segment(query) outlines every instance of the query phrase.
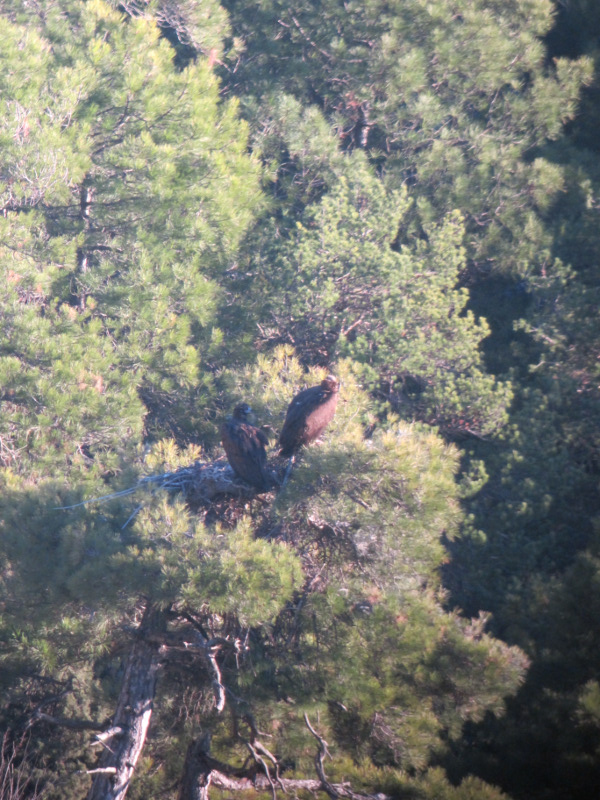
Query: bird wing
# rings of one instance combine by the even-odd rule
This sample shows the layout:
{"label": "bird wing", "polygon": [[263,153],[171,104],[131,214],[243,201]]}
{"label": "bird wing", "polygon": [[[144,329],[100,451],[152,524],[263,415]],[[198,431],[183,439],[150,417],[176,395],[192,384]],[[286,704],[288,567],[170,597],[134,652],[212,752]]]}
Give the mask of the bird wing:
{"label": "bird wing", "polygon": [[298,393],[293,399],[287,409],[284,425],[293,425],[305,417],[315,407],[321,402],[325,394],[320,387],[311,387]]}
{"label": "bird wing", "polygon": [[268,439],[263,431],[249,424],[243,423],[238,426],[238,435],[236,438],[241,452],[256,459],[260,459],[263,455],[266,459],[265,447],[268,443]]}

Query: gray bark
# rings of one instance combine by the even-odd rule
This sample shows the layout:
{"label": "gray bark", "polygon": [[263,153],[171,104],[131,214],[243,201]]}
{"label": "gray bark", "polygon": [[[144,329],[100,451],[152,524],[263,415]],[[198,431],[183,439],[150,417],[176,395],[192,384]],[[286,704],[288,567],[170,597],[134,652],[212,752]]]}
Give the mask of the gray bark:
{"label": "gray bark", "polygon": [[208,792],[212,781],[213,767],[207,755],[210,747],[210,733],[206,734],[191,742],[188,748],[186,756],[179,800],[208,800],[209,796]]}
{"label": "gray bark", "polygon": [[147,605],[137,636],[130,652],[116,710],[111,726],[112,735],[109,740],[103,743],[103,750],[87,800],[124,800],[137,762],[144,746],[152,714],[159,660],[158,643],[144,637],[146,632],[155,632],[164,627],[164,615],[152,605]]}

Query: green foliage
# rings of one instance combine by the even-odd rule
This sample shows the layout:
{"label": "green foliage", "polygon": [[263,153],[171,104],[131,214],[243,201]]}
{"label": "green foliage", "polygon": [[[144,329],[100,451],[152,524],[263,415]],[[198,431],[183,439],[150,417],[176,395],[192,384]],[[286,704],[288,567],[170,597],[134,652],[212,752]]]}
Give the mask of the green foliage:
{"label": "green foliage", "polygon": [[[547,63],[541,38],[553,26],[552,3],[530,0],[500,4],[492,0],[453,0],[348,3],[270,2],[253,3],[251,7],[227,2],[234,33],[246,41],[246,52],[230,85],[240,96],[274,94],[274,83],[279,93],[291,94],[305,106],[318,105],[345,148],[362,147],[386,167],[387,179],[396,187],[409,181],[421,201],[417,210],[422,223],[432,222],[456,208],[466,217],[470,258],[479,267],[523,275],[544,260],[543,251],[552,245],[538,224],[531,196],[538,177],[528,158],[531,150],[560,135],[564,121],[574,116],[582,84],[592,80],[592,60],[585,58]],[[255,107],[246,102],[250,118],[259,130],[263,109],[254,117]]]}
{"label": "green foliage", "polygon": [[[357,364],[342,360],[335,373],[342,381],[339,409],[321,445],[307,449],[273,506],[272,530],[301,555],[305,577],[302,599],[279,616],[274,637],[264,640],[262,657],[265,662],[261,669],[275,693],[309,710],[316,699],[328,712],[320,721],[331,729],[323,735],[343,754],[378,765],[424,770],[432,753],[443,749],[441,738],[459,735],[464,719],[480,719],[485,711],[502,712],[504,696],[521,681],[525,663],[519,650],[506,648],[483,633],[484,620],[467,622],[443,610],[438,570],[445,557],[441,536],[452,536],[460,520],[454,476],[458,454],[427,429],[399,422],[364,439],[362,422],[369,420],[366,397],[357,384]],[[233,394],[251,402],[261,420],[278,421],[290,397],[302,384],[315,385],[321,373],[304,377],[287,347],[275,351],[273,361],[261,358],[255,367],[223,376]],[[299,715],[274,706],[270,714],[284,726],[276,741],[284,757],[298,757],[291,730],[307,742]],[[255,682],[245,691],[257,691]],[[268,727],[268,716],[260,724]]]}
{"label": "green foliage", "polygon": [[[33,18],[40,32],[8,23],[2,63],[18,58],[22,72],[8,74],[4,94],[3,136],[10,145],[2,149],[2,169],[5,176],[0,253],[5,271],[3,309],[9,335],[2,354],[5,395],[13,403],[14,429],[45,430],[69,415],[70,429],[58,422],[56,436],[72,443],[72,453],[95,451],[141,434],[144,411],[140,399],[159,421],[174,430],[189,429],[189,405],[207,392],[207,379],[199,373],[199,363],[211,340],[219,291],[214,279],[228,266],[261,198],[257,191],[258,165],[246,152],[246,131],[236,118],[236,104],[218,105],[218,85],[205,59],[179,72],[173,65],[171,51],[150,19],[134,18],[126,25],[120,15],[101,2],[72,3],[68,27],[60,9],[52,7],[44,19]],[[10,435],[10,417],[5,417],[4,439],[7,457],[32,445]],[[96,433],[89,421],[104,417],[103,430]],[[24,80],[24,70],[36,80]]]}
{"label": "green foliage", "polygon": [[[597,135],[597,13],[583,0],[555,7],[547,0],[422,0],[308,3],[74,0],[45,4],[9,0],[2,5],[0,152],[0,399],[0,676],[3,729],[32,731],[32,769],[51,798],[81,797],[95,760],[80,732],[51,723],[52,717],[109,722],[145,606],[158,609],[161,663],[152,731],[130,792],[133,797],[175,796],[189,739],[209,730],[215,756],[242,769],[251,744],[263,736],[288,777],[314,776],[315,741],[303,722],[304,711],[329,743],[328,777],[368,793],[453,800],[503,797],[495,783],[521,797],[582,798],[598,780],[598,552],[593,519],[598,516]],[[217,421],[239,401],[249,402],[270,436],[269,463],[279,477],[287,470],[276,454],[276,438],[292,396],[332,371],[343,381],[338,410],[322,441],[302,451],[282,486],[258,499],[222,497],[192,510],[173,492],[104,497],[148,475],[222,458]],[[218,681],[226,688],[226,714],[214,708]]]}
{"label": "green foliage", "polygon": [[201,610],[205,614],[235,616],[243,628],[270,622],[300,585],[302,571],[297,559],[285,544],[255,539],[248,519],[242,519],[232,530],[208,529],[192,520],[182,501],[172,503],[164,496],[146,508],[137,516],[133,532],[134,544],[116,556],[111,573],[117,587],[122,587],[126,580],[134,597],[152,587],[152,597],[166,607],[179,602],[192,610]]}
{"label": "green foliage", "polygon": [[[483,622],[468,623],[444,609],[438,571],[446,556],[440,538],[454,534],[460,519],[455,477],[459,454],[430,430],[398,422],[364,439],[365,424],[374,422],[367,395],[358,385],[359,365],[341,360],[336,373],[343,382],[338,413],[322,444],[308,448],[260,522],[255,514],[241,514],[233,524],[201,522],[179,499],[160,492],[141,498],[141,509],[115,498],[104,505],[57,509],[58,487],[47,483],[25,493],[22,479],[5,469],[2,514],[4,528],[5,594],[10,598],[0,630],[5,647],[3,675],[17,709],[24,686],[18,676],[46,675],[67,688],[60,713],[72,716],[109,714],[119,683],[121,660],[141,596],[161,608],[171,637],[194,641],[191,625],[224,643],[238,642],[235,660],[226,651],[220,666],[239,734],[232,739],[228,725],[211,714],[211,674],[204,669],[189,671],[184,657],[165,661],[164,706],[157,718],[158,751],[149,743],[149,760],[138,767],[143,776],[159,753],[178,752],[186,726],[183,717],[169,717],[168,710],[188,703],[186,692],[194,692],[205,711],[199,718],[214,731],[215,751],[231,761],[242,744],[248,714],[276,738],[279,758],[296,760],[299,775],[310,769],[313,747],[301,713],[321,714],[321,726],[343,760],[347,755],[372,767],[425,770],[433,754],[444,751],[444,739],[457,737],[465,720],[479,720],[485,711],[502,712],[504,698],[521,682],[525,666],[522,655],[483,634]],[[287,347],[240,370],[223,370],[216,380],[233,402],[242,397],[252,402],[259,417],[278,428],[290,398],[304,384],[314,384],[323,372],[306,373]],[[200,454],[196,447],[182,453],[168,440],[149,453],[146,469],[175,468]],[[75,759],[86,759],[72,733],[54,740]],[[55,791],[78,791],[60,767]],[[24,622],[22,611],[39,605],[40,592],[45,598],[44,610]],[[162,768],[150,780],[156,792],[167,777]],[[57,757],[54,749],[41,750],[48,765]]]}
{"label": "green foliage", "polygon": [[308,208],[296,232],[280,250],[275,263],[264,263],[264,284],[269,276],[271,286],[269,312],[281,339],[290,338],[308,363],[329,363],[348,355],[363,365],[363,379],[371,389],[386,393],[395,411],[422,419],[453,433],[461,431],[484,435],[497,431],[506,420],[505,408],[510,400],[510,387],[485,375],[478,345],[490,332],[484,321],[478,322],[466,308],[468,291],[454,287],[465,264],[460,215],[450,214],[441,224],[428,226],[428,240],[393,248],[396,232],[412,206],[406,192],[390,191],[364,167],[349,182],[343,177],[318,205]]}

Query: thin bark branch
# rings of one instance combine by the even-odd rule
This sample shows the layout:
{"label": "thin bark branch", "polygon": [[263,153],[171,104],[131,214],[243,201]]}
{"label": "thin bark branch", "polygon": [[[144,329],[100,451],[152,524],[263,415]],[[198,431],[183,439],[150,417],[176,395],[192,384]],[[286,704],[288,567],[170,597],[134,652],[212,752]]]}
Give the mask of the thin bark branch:
{"label": "thin bark branch", "polygon": [[[179,800],[209,800],[208,791],[210,787],[235,794],[250,792],[254,793],[274,790],[274,780],[266,773],[256,774],[254,765],[251,769],[234,768],[209,756],[210,734],[206,733],[190,745],[186,759],[184,774]],[[313,794],[325,792],[331,797],[330,791],[334,791],[337,797],[347,800],[393,800],[390,796],[380,793],[368,795],[353,791],[349,784],[329,784],[325,787],[322,780],[310,779],[292,779],[278,778],[277,783],[285,793],[296,793],[300,791],[307,791]],[[312,729],[313,734],[321,744],[324,740]]]}
{"label": "thin bark branch", "polygon": [[[310,37],[305,30],[304,30],[295,16],[291,15],[292,21],[297,29],[308,44],[315,49],[330,61],[332,59],[332,55],[323,49],[318,46]],[[280,24],[285,25],[280,19],[279,22]]]}
{"label": "thin bark branch", "polygon": [[225,706],[226,690],[222,682],[221,672],[215,655],[225,644],[237,650],[237,643],[222,639],[206,639],[199,630],[195,629],[192,633],[195,641],[183,641],[174,645],[166,644],[161,645],[160,650],[161,654],[167,653],[171,650],[190,652],[197,652],[203,660],[212,678],[212,682],[215,699],[215,706],[218,713],[222,712]]}
{"label": "thin bark branch", "polygon": [[330,756],[328,749],[328,744],[320,734],[318,734],[311,724],[306,713],[304,713],[305,724],[310,732],[316,739],[319,744],[319,748],[315,757],[315,768],[322,785],[323,790],[334,800],[340,797],[339,793],[327,779],[324,769],[323,763],[325,758]]}

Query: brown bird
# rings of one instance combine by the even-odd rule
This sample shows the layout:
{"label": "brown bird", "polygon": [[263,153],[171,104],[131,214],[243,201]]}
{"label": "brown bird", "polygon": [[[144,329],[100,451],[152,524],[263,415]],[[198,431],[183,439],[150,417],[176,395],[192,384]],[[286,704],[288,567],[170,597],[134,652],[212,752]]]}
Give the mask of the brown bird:
{"label": "brown bird", "polygon": [[267,457],[265,447],[268,443],[267,437],[261,430],[250,423],[252,416],[252,409],[245,403],[240,403],[235,407],[232,415],[221,425],[221,433],[222,443],[229,462],[235,474],[261,492],[268,491],[272,483],[267,469]]}
{"label": "brown bird", "polygon": [[311,387],[300,392],[295,396],[289,405],[279,439],[281,456],[290,456],[297,452],[303,445],[308,445],[319,437],[333,417],[336,409],[340,384],[334,376],[330,375],[317,386]]}

